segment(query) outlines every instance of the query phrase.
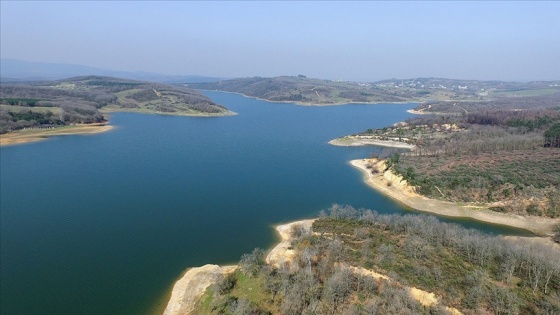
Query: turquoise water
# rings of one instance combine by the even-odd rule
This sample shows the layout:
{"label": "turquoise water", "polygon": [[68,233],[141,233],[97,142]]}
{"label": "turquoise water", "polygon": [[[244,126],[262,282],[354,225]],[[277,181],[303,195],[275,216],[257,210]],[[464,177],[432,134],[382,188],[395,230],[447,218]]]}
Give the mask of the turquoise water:
{"label": "turquoise water", "polygon": [[[159,311],[165,304],[165,295],[185,268],[210,263],[224,264],[237,261],[241,254],[257,247],[267,248],[276,240],[272,225],[297,219],[311,217],[334,203],[370,208],[385,213],[409,213],[406,209],[372,190],[363,183],[361,173],[346,162],[367,156],[379,149],[372,147],[336,147],[326,144],[332,138],[394,123],[411,116],[405,112],[414,105],[352,105],[325,107],[309,107],[265,102],[227,93],[206,92],[213,100],[240,114],[228,117],[204,118],[117,113],[111,117],[112,131],[97,135],[56,137],[43,142],[2,148],[0,163],[1,228],[0,301],[2,314],[149,314]],[[465,220],[454,221],[491,233],[524,234],[523,231]]]}

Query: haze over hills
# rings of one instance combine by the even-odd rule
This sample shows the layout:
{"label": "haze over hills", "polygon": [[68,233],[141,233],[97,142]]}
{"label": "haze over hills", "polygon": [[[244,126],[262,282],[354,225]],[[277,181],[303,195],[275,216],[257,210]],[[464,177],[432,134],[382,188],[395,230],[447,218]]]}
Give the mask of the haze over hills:
{"label": "haze over hills", "polygon": [[261,77],[242,78],[202,83],[187,84],[193,88],[234,92],[271,101],[288,102],[322,105],[350,103],[416,102],[452,100],[463,101],[482,101],[505,97],[536,96],[551,95],[560,93],[560,81],[509,82],[495,81],[464,80],[437,78],[392,79],[374,82],[366,82],[336,81],[308,78],[302,74],[297,76],[283,76],[271,78]]}
{"label": "haze over hills", "polygon": [[171,75],[140,71],[120,71],[74,64],[38,62],[32,62],[13,59],[6,59],[2,58],[0,61],[0,82],[38,81],[47,80],[57,80],[80,76],[86,76],[90,75],[114,77],[135,80],[170,83],[211,82],[223,79],[219,78],[194,75]]}

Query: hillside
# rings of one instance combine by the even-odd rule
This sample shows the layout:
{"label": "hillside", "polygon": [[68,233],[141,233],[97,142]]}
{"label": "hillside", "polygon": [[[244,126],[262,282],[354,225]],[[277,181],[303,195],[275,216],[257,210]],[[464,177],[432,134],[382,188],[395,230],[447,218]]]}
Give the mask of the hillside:
{"label": "hillside", "polygon": [[440,222],[432,217],[407,215],[380,215],[370,210],[357,210],[349,206],[335,205],[314,222],[310,230],[296,224],[291,226],[290,258],[270,265],[264,262],[264,251],[258,249],[242,256],[237,271],[219,277],[198,300],[192,314],[558,314],[560,310],[560,267],[556,262],[560,261],[560,251],[557,244],[518,244],[501,237],[494,237],[454,225]]}
{"label": "hillside", "polygon": [[102,113],[108,111],[128,111],[182,115],[222,115],[230,113],[225,107],[216,104],[208,98],[197,91],[181,86],[136,81],[107,77],[87,76],[63,80],[32,83],[0,84],[0,133],[4,133],[30,127],[48,128],[79,124],[99,123],[106,121]]}
{"label": "hillside", "polygon": [[527,83],[513,82],[485,81],[443,79],[437,78],[421,78],[405,80],[392,79],[370,83],[313,79],[301,76],[285,76],[270,78],[257,77],[236,79],[205,83],[189,84],[190,87],[209,90],[216,90],[239,93],[252,97],[281,102],[295,102],[300,104],[323,105],[351,103],[417,102],[457,100],[464,101],[480,101],[530,95],[535,96],[552,94],[560,92],[560,82],[531,82]]}
{"label": "hillside", "polygon": [[25,61],[13,59],[0,58],[0,81],[3,83],[48,80],[60,80],[73,77],[93,75],[98,76],[115,77],[133,80],[138,80],[148,82],[175,83],[183,82],[207,82],[220,80],[223,78],[219,78],[191,75],[171,75],[141,71],[118,71],[109,69],[86,66],[82,65],[58,63],[36,62]]}
{"label": "hillside", "polygon": [[[493,99],[482,101],[431,101],[421,104],[414,108],[414,112],[420,114],[438,114],[461,115],[480,111],[495,110],[516,110],[543,109],[557,106],[560,102],[560,89],[546,89],[544,90],[527,90],[524,92],[518,91],[519,95],[512,92],[510,94],[498,92],[494,95],[500,95]],[[538,95],[539,92],[544,94]]]}

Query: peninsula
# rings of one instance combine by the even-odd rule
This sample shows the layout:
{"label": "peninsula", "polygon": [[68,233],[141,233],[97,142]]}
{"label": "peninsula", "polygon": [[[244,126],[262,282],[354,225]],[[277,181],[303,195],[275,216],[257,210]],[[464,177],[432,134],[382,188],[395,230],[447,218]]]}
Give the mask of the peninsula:
{"label": "peninsula", "polygon": [[417,210],[448,216],[468,217],[483,221],[527,229],[540,236],[551,235],[560,222],[560,114],[560,109],[551,105],[560,100],[560,94],[548,94],[540,96],[518,97],[509,101],[497,100],[482,102],[439,102],[418,105],[414,110],[424,115],[385,128],[373,129],[329,141],[332,145],[374,145],[397,148],[401,150],[390,149],[366,159],[352,161],[351,164],[364,172],[366,182],[375,189]]}
{"label": "peninsula", "polygon": [[[554,298],[559,288],[552,284],[560,279],[560,269],[555,262],[560,258],[560,245],[525,242],[522,246],[517,239],[490,236],[454,225],[440,222],[431,217],[412,215],[380,215],[370,210],[357,210],[350,206],[333,205],[317,219],[298,221],[276,227],[281,242],[269,252],[258,249],[241,257],[238,265],[223,267],[211,265],[191,269],[176,283],[164,314],[301,314],[305,313],[324,314],[366,314],[375,311],[382,313],[453,314],[495,313],[500,310],[535,312],[560,309],[560,302]],[[530,268],[536,268],[547,276],[535,278]]]}
{"label": "peninsula", "polygon": [[1,84],[0,93],[0,145],[22,143],[36,141],[52,136],[70,134],[90,134],[110,130],[111,126],[107,126],[107,113],[121,111],[174,115],[205,116],[221,116],[234,114],[222,106],[215,103],[199,92],[180,85],[172,85],[128,80],[108,77],[86,76],[54,81]]}

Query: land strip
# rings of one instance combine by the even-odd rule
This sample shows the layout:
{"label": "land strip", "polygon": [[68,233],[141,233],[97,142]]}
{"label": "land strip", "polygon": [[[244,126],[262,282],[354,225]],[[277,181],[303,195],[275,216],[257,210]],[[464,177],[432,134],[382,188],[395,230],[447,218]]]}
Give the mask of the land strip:
{"label": "land strip", "polygon": [[19,130],[0,135],[0,146],[20,144],[35,142],[48,139],[49,137],[67,135],[88,135],[102,133],[110,130],[114,127],[103,123],[95,123],[93,124],[80,124],[72,126],[67,126],[55,128],[39,128]]}
{"label": "land strip", "polygon": [[[364,179],[367,184],[378,191],[414,209],[421,211],[445,216],[470,218],[489,223],[505,225],[524,229],[532,232],[540,236],[544,236],[552,233],[555,225],[560,223],[560,219],[554,219],[502,213],[488,210],[487,206],[483,204],[476,204],[460,205],[456,203],[437,200],[428,198],[420,195],[415,192],[402,177],[395,174],[390,170],[384,171],[385,167],[385,161],[374,159],[351,160],[350,164],[359,169],[364,173]],[[368,164],[374,165],[377,169],[382,170],[378,173],[374,173],[368,168]]]}

